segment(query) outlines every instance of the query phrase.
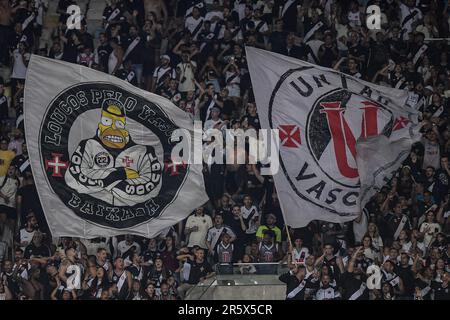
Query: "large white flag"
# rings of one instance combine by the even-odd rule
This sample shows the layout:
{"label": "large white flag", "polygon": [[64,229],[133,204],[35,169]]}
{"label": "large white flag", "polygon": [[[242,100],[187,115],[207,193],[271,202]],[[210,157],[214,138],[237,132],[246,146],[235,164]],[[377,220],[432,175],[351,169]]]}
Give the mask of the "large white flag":
{"label": "large white flag", "polygon": [[259,116],[263,128],[279,129],[280,141],[280,171],[273,176],[287,224],[293,227],[303,227],[313,220],[321,220],[340,223],[352,220],[359,216],[361,210],[373,194],[386,183],[408,154],[412,144],[420,138],[419,134],[418,113],[415,108],[418,98],[405,91],[375,85],[333,70],[281,55],[258,49],[246,47],[247,59]]}
{"label": "large white flag", "polygon": [[152,237],[183,219],[194,209],[208,200],[205,191],[201,165],[174,164],[171,159],[172,150],[178,143],[170,138],[175,129],[184,129],[193,132],[193,122],[188,115],[164,98],[139,89],[115,77],[81,66],[32,55],[28,69],[25,87],[25,128],[32,169],[40,199],[53,236],[71,236],[87,238],[125,234],[135,234],[147,237]]}

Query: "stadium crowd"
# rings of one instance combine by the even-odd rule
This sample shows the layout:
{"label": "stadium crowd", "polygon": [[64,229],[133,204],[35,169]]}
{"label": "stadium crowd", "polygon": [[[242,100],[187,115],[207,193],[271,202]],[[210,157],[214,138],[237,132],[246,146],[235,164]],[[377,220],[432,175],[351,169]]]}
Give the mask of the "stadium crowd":
{"label": "stadium crowd", "polygon": [[[45,0],[0,0],[0,292],[0,299],[37,299],[170,300],[183,299],[192,287],[217,273],[260,274],[277,272],[277,264],[287,263],[290,271],[279,276],[287,285],[287,299],[449,300],[450,262],[450,169],[449,165],[450,137],[450,26],[448,2],[443,0],[353,0],[109,0],[105,5],[101,30],[91,30],[88,21],[83,18],[80,30],[67,30],[67,8],[75,0],[60,0],[58,4],[59,24],[52,32],[50,44],[41,40],[49,2]],[[87,66],[116,76],[137,86],[168,98],[193,118],[203,122],[205,128],[261,128],[247,65],[244,46],[254,46],[328,67],[371,82],[414,92],[420,104],[424,124],[422,141],[414,145],[408,158],[395,176],[368,204],[357,220],[341,224],[313,220],[306,228],[295,229],[285,226],[272,177],[260,175],[260,165],[241,164],[204,166],[205,182],[210,201],[197,209],[189,217],[158,237],[149,239],[129,235],[97,239],[52,238],[40,204],[29,163],[23,123],[23,91],[27,66],[32,53]],[[370,4],[381,6],[381,30],[367,29],[365,11]],[[366,272],[373,264],[381,268],[381,289],[370,289],[365,286]]]}

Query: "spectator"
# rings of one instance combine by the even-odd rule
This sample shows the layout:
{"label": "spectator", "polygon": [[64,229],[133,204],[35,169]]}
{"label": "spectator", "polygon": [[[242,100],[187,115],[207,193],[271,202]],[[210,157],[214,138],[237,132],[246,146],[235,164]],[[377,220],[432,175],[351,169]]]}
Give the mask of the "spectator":
{"label": "spectator", "polygon": [[212,221],[210,216],[205,214],[203,207],[200,207],[195,210],[195,213],[188,218],[185,227],[185,233],[188,239],[187,241],[189,249],[195,246],[198,246],[204,249],[207,249],[206,241],[206,237],[209,229],[213,226]]}
{"label": "spectator", "polygon": [[190,289],[195,285],[214,275],[211,265],[206,261],[205,256],[205,252],[203,248],[198,248],[194,251],[194,255],[188,254],[181,255],[177,258],[180,260],[184,260],[184,269],[188,270],[185,275],[183,284],[178,287],[178,293],[181,299],[184,299],[189,289]]}
{"label": "spectator", "polygon": [[211,257],[215,254],[217,245],[218,245],[223,234],[227,234],[231,237],[228,242],[232,242],[235,240],[236,236],[229,226],[223,225],[223,217],[220,213],[216,213],[214,220],[214,226],[208,230],[206,244],[208,248],[208,253]]}
{"label": "spectator", "polygon": [[134,242],[134,237],[131,235],[126,235],[124,240],[118,243],[117,248],[117,256],[125,257],[126,253],[131,249],[132,250],[139,255],[141,251],[141,248],[139,244],[135,241]]}
{"label": "spectator", "polygon": [[266,217],[266,224],[264,225],[260,225],[257,230],[256,235],[258,241],[262,241],[263,237],[264,231],[268,230],[272,230],[275,234],[275,239],[276,243],[281,244],[281,230],[275,225],[276,223],[276,216],[272,214],[267,214]]}

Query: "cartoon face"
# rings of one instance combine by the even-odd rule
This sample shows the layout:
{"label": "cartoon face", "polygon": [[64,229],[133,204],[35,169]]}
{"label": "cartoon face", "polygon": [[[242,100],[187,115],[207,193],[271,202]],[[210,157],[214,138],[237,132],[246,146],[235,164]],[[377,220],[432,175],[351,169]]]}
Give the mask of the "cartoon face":
{"label": "cartoon face", "polygon": [[102,110],[100,123],[98,125],[98,136],[103,144],[109,148],[120,149],[124,148],[129,140],[129,132],[125,128],[126,123],[126,119],[120,107],[114,104],[108,104],[108,106]]}

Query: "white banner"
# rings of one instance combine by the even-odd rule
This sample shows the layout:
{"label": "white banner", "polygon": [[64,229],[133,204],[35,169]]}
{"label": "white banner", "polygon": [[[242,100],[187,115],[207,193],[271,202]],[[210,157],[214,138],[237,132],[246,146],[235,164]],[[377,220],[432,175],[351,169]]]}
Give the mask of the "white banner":
{"label": "white banner", "polygon": [[418,114],[407,91],[398,90],[372,84],[339,72],[285,56],[246,46],[247,58],[260,120],[263,129],[280,129],[280,171],[273,176],[287,224],[293,227],[303,227],[313,220],[321,220],[339,223],[355,219],[369,199],[391,176],[393,172],[407,156],[412,143],[418,140]]}
{"label": "white banner", "polygon": [[170,139],[173,131],[180,128],[193,132],[193,121],[169,100],[139,89],[115,77],[82,66],[49,59],[33,55],[29,64],[25,87],[25,130],[32,169],[40,199],[53,236],[70,236],[86,238],[130,234],[152,237],[188,216],[194,209],[208,200],[204,188],[202,165],[174,164],[170,158],[172,149],[178,144]]}

